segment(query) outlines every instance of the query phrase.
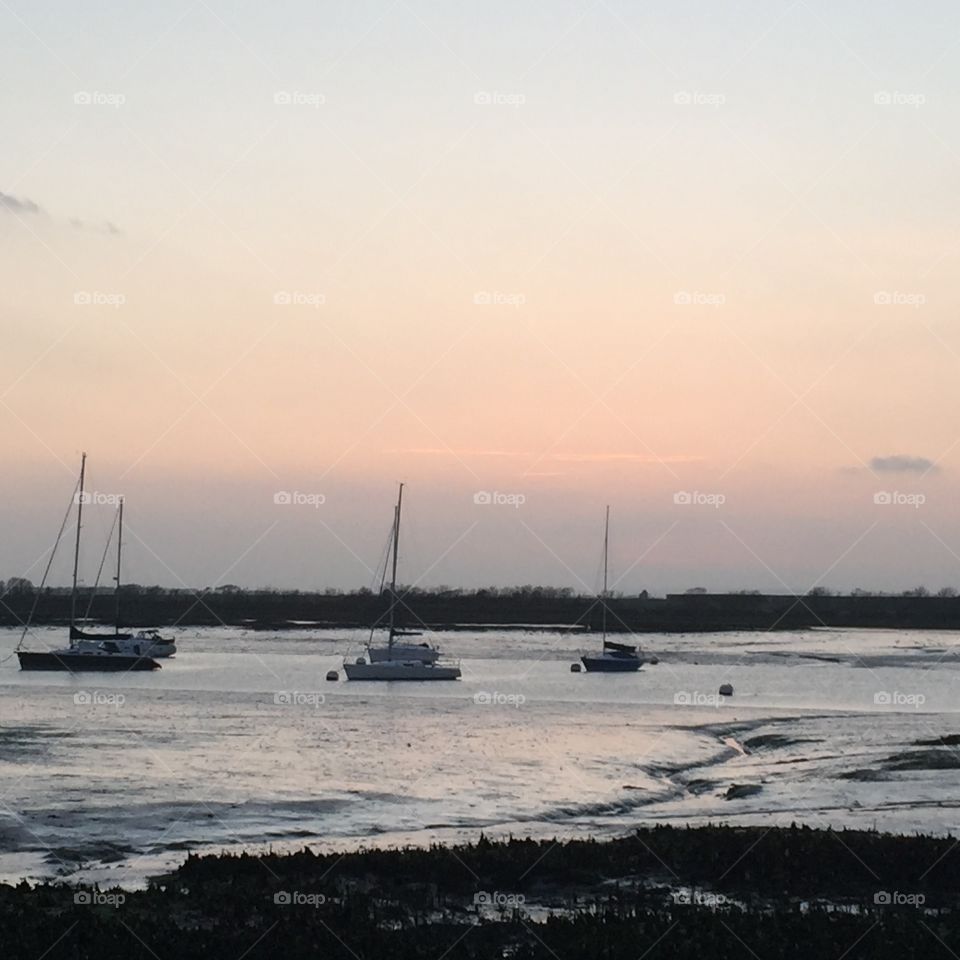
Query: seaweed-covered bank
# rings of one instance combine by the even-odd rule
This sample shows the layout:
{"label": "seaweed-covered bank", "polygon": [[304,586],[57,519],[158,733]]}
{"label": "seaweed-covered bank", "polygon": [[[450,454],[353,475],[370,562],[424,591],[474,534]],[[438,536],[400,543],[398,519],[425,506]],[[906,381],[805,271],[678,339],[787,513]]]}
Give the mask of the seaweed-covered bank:
{"label": "seaweed-covered bank", "polygon": [[0,940],[5,958],[87,958],[313,958],[549,958],[801,958],[816,956],[895,958],[950,956],[960,950],[960,852],[953,837],[897,836],[866,831],[712,826],[693,828],[656,826],[610,841],[480,841],[466,846],[366,851],[343,855],[309,850],[282,856],[223,855],[189,858],[179,869],[137,892],[49,884],[0,886]]}

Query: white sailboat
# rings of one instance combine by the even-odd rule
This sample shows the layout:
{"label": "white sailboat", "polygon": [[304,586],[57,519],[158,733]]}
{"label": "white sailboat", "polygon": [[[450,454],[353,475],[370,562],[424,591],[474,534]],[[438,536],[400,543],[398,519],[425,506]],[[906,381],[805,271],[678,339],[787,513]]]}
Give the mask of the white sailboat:
{"label": "white sailboat", "polygon": [[388,622],[388,636],[386,646],[374,646],[372,641],[373,629],[365,657],[361,656],[353,662],[344,661],[343,667],[348,680],[395,681],[458,680],[461,676],[459,664],[441,664],[439,651],[430,645],[396,641],[398,637],[402,638],[411,636],[411,632],[396,629],[396,582],[403,486],[401,482],[395,508],[392,532],[392,565]]}

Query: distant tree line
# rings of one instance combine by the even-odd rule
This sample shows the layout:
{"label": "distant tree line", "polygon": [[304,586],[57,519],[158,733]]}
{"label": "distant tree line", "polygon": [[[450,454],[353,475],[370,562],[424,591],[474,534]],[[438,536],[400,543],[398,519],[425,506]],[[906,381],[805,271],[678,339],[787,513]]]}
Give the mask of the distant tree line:
{"label": "distant tree line", "polygon": [[[638,594],[612,593],[604,602],[566,587],[525,585],[514,587],[397,587],[396,612],[402,626],[440,628],[528,625],[547,627],[562,625],[583,630],[600,630],[606,606],[606,626],[610,632],[653,632],[796,629],[820,626],[960,629],[960,603],[953,588],[941,589],[935,597],[922,586],[896,595],[858,590],[844,596],[816,586],[805,595],[772,595],[750,590],[712,595],[701,588],[652,599],[645,590]],[[391,603],[389,588],[377,593],[367,588],[348,591],[331,588],[317,591],[285,590],[274,588],[246,589],[232,583],[198,589],[124,584],[119,597],[123,626],[236,626],[251,629],[297,628],[304,625],[361,627],[382,621]],[[33,624],[65,624],[70,617],[71,591],[65,587],[46,587],[40,591],[26,578],[13,577],[0,584],[0,625],[17,627],[32,617]],[[116,608],[113,587],[79,587],[77,609],[79,617],[112,625]]]}

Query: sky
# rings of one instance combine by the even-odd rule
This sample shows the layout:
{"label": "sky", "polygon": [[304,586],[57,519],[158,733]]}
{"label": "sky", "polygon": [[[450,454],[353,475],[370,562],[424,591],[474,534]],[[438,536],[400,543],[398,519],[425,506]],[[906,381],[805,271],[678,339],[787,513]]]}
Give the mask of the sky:
{"label": "sky", "polygon": [[[679,2],[427,3],[420,0],[256,3],[203,0],[150,4],[0,1],[0,310],[4,348],[0,352],[0,575],[40,580],[85,452],[90,456],[81,577],[92,583],[118,495],[126,497],[126,580],[175,586],[359,587],[373,583],[400,481],[406,482],[401,581],[421,585],[547,584],[596,590],[606,504],[611,505],[610,580],[618,591],[873,589],[960,586],[960,513],[953,493],[960,452],[957,319],[960,8],[947,2]],[[59,550],[49,582],[68,582],[70,550]]]}

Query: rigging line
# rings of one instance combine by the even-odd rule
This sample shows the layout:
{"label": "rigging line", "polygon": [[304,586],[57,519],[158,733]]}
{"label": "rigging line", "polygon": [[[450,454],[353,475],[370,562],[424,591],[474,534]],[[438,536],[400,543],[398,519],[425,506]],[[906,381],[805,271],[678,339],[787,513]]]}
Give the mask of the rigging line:
{"label": "rigging line", "polygon": [[89,620],[90,614],[99,584],[102,573],[117,524],[117,520],[119,513],[118,511],[114,516],[103,551],[97,573],[84,615],[84,621]]}
{"label": "rigging line", "polygon": [[[24,624],[20,639],[14,652],[18,651],[21,647],[32,622],[40,596],[45,586],[58,547],[69,519],[79,486],[79,479],[76,484],[58,533],[54,545],[47,562],[41,582],[34,595],[34,601],[27,619]],[[5,662],[13,656],[12,653],[0,663]]]}

